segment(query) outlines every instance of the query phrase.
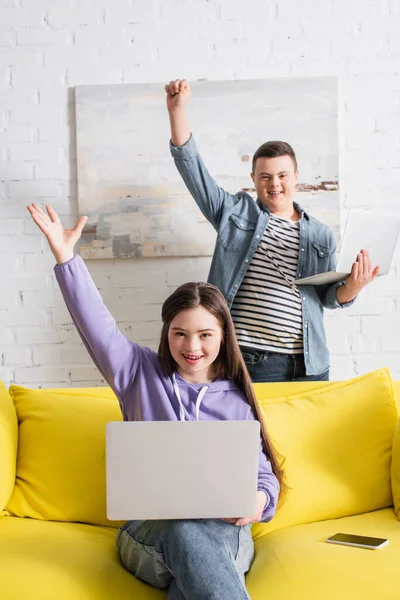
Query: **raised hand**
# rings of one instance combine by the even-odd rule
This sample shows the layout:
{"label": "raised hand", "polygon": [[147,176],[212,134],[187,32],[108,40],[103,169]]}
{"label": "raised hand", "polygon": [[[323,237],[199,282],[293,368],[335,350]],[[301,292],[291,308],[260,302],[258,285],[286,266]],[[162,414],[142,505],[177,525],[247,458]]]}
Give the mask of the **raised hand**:
{"label": "raised hand", "polygon": [[185,108],[186,105],[190,99],[191,91],[189,82],[186,80],[180,80],[178,79],[174,81],[170,81],[170,83],[165,86],[165,90],[167,95],[167,99],[166,97],[168,111],[172,111]]}
{"label": "raised hand", "polygon": [[34,221],[45,236],[49,244],[49,246],[58,264],[65,263],[74,256],[73,249],[75,245],[80,238],[88,217],[84,216],[79,218],[75,225],[72,229],[64,229],[57,214],[51,206],[46,205],[47,214],[42,210],[38,204],[34,203],[27,207]]}

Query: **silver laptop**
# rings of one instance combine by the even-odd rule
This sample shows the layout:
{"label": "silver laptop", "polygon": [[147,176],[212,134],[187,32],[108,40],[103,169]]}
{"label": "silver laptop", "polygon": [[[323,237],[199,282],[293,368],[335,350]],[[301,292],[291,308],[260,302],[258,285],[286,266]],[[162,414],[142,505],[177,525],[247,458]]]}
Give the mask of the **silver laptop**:
{"label": "silver laptop", "polygon": [[360,209],[351,209],[347,220],[339,255],[336,270],[295,280],[292,285],[318,285],[329,284],[346,279],[350,275],[352,266],[356,259],[361,249],[368,250],[373,266],[380,266],[379,275],[384,275],[389,272],[400,228],[400,218]]}
{"label": "silver laptop", "polygon": [[106,457],[107,517],[111,520],[227,518],[251,516],[255,511],[260,444],[260,425],[258,421],[158,421],[154,422],[109,422],[106,428]]}

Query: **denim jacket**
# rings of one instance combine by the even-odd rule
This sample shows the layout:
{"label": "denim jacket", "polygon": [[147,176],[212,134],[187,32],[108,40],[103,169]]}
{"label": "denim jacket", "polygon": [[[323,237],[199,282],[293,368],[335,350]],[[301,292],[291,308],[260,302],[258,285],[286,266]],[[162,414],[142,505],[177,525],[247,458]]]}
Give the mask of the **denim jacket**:
{"label": "denim jacket", "polygon": [[[222,189],[209,174],[199,155],[193,136],[183,146],[177,147],[170,144],[171,152],[178,170],[190,192],[206,219],[212,224],[218,234],[209,274],[208,281],[218,287],[225,297],[230,308],[247,270],[248,266],[268,224],[270,216],[268,208],[259,200],[255,201],[248,193],[241,191],[234,195]],[[317,375],[327,370],[330,364],[323,319],[323,307],[332,309],[351,305],[354,301],[342,304],[337,301],[336,290],[344,281],[329,285],[317,286],[299,286],[301,296],[304,352],[304,357],[307,375]],[[336,269],[336,243],[330,228],[309,215],[295,203],[296,210],[301,214],[299,253],[296,279]]]}

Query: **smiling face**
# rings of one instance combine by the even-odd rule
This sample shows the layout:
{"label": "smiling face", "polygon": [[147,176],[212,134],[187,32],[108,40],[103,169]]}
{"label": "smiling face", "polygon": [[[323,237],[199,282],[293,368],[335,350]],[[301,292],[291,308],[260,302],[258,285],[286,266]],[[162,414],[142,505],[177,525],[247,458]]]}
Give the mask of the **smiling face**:
{"label": "smiling face", "polygon": [[171,321],[168,332],[168,341],[171,354],[177,365],[177,371],[185,380],[191,383],[208,383],[214,379],[213,363],[218,356],[223,338],[223,333],[221,325],[217,318],[201,305],[197,307],[181,311]]}
{"label": "smiling face", "polygon": [[288,155],[271,158],[263,157],[257,158],[255,165],[255,172],[251,176],[255,185],[259,200],[269,209],[272,214],[280,213],[284,213],[292,209],[295,190],[298,177],[298,172],[295,168],[292,158]]}

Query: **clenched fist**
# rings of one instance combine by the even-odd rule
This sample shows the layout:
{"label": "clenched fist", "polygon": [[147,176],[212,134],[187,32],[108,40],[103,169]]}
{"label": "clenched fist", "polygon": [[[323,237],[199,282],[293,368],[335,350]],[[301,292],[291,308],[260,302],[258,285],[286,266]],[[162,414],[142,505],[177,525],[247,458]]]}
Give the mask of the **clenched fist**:
{"label": "clenched fist", "polygon": [[175,110],[184,109],[189,100],[191,93],[189,81],[185,80],[181,80],[177,79],[177,80],[171,82],[165,86],[165,90],[167,95],[167,99],[166,97],[168,111],[172,112]]}

